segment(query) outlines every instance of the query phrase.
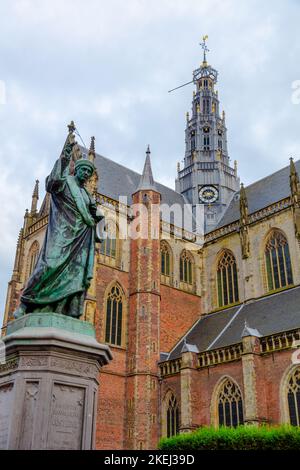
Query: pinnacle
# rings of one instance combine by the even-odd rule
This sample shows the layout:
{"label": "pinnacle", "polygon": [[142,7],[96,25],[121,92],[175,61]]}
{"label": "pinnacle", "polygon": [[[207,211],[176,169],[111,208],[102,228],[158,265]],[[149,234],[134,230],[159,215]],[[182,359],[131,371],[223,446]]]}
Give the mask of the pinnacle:
{"label": "pinnacle", "polygon": [[146,157],[143,172],[138,186],[137,191],[142,190],[153,190],[157,191],[153,177],[151,165],[151,161],[150,156],[151,155],[150,146],[148,145],[146,153]]}
{"label": "pinnacle", "polygon": [[93,136],[92,135],[91,140],[89,152],[90,153],[95,154],[95,137]]}
{"label": "pinnacle", "polygon": [[39,197],[39,180],[37,179],[35,183],[34,189],[32,197],[40,198]]}

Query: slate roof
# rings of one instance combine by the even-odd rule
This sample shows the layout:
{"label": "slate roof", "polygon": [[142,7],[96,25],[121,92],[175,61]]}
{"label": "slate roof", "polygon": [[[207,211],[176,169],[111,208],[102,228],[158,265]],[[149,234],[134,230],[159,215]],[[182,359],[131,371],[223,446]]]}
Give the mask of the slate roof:
{"label": "slate roof", "polygon": [[[132,203],[132,195],[138,188],[142,175],[134,171],[99,154],[96,154],[95,163],[99,176],[99,183],[98,192],[115,200],[118,200],[120,195],[128,197],[128,203]],[[181,194],[155,181],[155,185],[157,189],[161,194],[162,198],[162,202],[171,205],[176,203],[183,207],[187,202]]]}
{"label": "slate roof", "polygon": [[262,336],[266,336],[295,329],[300,328],[300,286],[274,294],[250,301],[240,305],[210,314],[199,319],[198,321],[187,334],[175,347],[171,352],[168,359],[171,360],[181,356],[181,352],[185,342],[197,346],[200,352],[223,347],[242,342],[242,336],[245,326],[245,321],[252,328],[257,329]]}
{"label": "slate roof", "polygon": [[[249,214],[253,213],[287,197],[290,195],[290,182],[289,178],[290,172],[290,165],[246,187],[245,189],[248,202]],[[233,197],[225,213],[219,222],[218,226],[215,228],[220,228],[233,222],[239,220],[240,216],[239,207],[239,191]],[[300,174],[300,159],[295,163],[296,169]]]}

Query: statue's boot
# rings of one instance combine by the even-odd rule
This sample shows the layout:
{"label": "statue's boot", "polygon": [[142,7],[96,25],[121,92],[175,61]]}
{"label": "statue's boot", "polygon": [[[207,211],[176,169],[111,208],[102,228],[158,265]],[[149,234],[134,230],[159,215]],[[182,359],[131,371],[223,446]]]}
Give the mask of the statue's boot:
{"label": "statue's boot", "polygon": [[19,307],[17,309],[14,313],[14,319],[17,319],[25,315],[26,313],[26,308],[25,304],[21,303],[20,303]]}
{"label": "statue's boot", "polygon": [[68,316],[70,316],[74,318],[80,318],[80,317],[83,313],[83,312],[85,293],[83,292],[84,293],[79,293],[74,295],[71,300],[69,306],[68,312]]}

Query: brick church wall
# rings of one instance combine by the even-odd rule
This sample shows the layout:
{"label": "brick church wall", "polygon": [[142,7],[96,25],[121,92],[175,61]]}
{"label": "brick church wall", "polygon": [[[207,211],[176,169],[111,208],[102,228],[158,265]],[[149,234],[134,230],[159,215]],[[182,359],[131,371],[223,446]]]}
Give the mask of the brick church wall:
{"label": "brick church wall", "polygon": [[160,336],[160,348],[162,352],[169,352],[172,348],[189,328],[197,321],[201,314],[201,298],[195,295],[190,294],[168,286],[161,285],[161,313]]}

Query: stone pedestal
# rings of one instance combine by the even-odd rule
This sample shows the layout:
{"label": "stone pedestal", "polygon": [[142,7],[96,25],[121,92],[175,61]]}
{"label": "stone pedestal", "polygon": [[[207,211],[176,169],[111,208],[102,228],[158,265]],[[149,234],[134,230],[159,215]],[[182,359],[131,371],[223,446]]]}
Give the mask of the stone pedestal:
{"label": "stone pedestal", "polygon": [[7,334],[3,339],[6,349],[6,362],[0,365],[0,449],[62,449],[69,450],[94,449],[94,444],[99,372],[102,366],[108,363],[112,358],[109,348],[97,342],[93,326],[89,323],[52,313],[35,313],[24,316],[7,326]]}

